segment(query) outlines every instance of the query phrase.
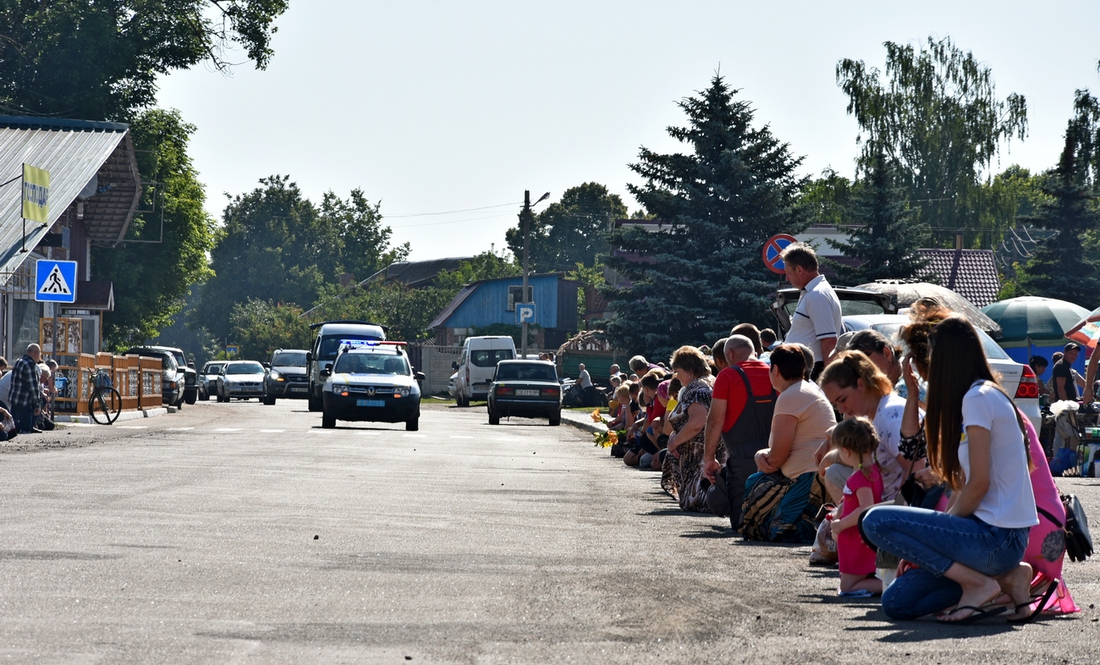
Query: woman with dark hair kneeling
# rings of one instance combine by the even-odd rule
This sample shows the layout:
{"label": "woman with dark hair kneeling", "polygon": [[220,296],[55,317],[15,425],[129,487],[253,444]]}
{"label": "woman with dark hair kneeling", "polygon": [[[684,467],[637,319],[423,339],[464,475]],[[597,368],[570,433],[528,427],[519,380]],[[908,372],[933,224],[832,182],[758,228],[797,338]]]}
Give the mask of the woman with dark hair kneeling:
{"label": "woman with dark hair kneeling", "polygon": [[967,623],[1006,612],[1009,608],[994,602],[1004,591],[1016,605],[1027,604],[1031,567],[1021,563],[1031,527],[1038,523],[1029,473],[1029,455],[1017,409],[995,379],[973,326],[963,317],[952,316],[934,326],[930,338],[928,409],[925,422],[930,467],[917,475],[927,485],[944,480],[954,492],[946,513],[901,506],[876,506],[867,512],[861,527],[871,543],[902,558],[898,578],[883,593],[883,610],[893,619],[911,619],[946,609],[939,617],[944,622]]}

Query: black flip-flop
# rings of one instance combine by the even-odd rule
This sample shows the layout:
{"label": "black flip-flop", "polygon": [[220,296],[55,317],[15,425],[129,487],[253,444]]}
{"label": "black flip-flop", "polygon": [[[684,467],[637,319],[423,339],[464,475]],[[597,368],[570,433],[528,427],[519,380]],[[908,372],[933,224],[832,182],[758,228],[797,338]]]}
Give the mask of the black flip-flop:
{"label": "black flip-flop", "polygon": [[[1056,578],[1051,581],[1047,589],[1038,599],[1038,604],[1031,613],[1023,617],[1006,619],[1010,623],[1022,624],[1031,622],[1037,618],[1056,591],[1061,582]],[[1028,603],[1020,604],[1015,607],[1014,613],[1018,613],[1022,609],[1029,607],[1037,601],[1034,596]]]}
{"label": "black flip-flop", "polygon": [[946,619],[941,617],[937,619],[943,624],[964,625],[968,625],[979,621],[1006,613],[1009,608],[1005,605],[990,605],[988,604],[981,607],[969,606],[957,606],[947,613],[949,615],[961,610],[970,610],[974,613],[966,617],[955,620]]}

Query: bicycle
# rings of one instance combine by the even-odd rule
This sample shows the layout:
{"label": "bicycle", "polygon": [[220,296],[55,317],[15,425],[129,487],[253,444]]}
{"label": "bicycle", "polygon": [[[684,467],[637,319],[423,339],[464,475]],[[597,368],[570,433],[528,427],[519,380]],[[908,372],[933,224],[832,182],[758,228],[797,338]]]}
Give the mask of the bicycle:
{"label": "bicycle", "polygon": [[89,413],[94,421],[99,424],[110,425],[118,419],[121,409],[121,395],[112,385],[110,375],[104,370],[99,370],[93,377],[93,386],[91,395],[88,402]]}

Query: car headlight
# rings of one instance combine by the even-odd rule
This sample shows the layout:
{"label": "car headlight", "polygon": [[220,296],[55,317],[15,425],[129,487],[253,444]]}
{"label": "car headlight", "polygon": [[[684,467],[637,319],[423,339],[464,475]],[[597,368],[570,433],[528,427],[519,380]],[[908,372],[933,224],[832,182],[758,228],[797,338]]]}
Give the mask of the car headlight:
{"label": "car headlight", "polygon": [[333,394],[343,396],[347,396],[349,393],[348,385],[345,383],[332,383],[331,386],[331,390]]}
{"label": "car headlight", "polygon": [[269,374],[270,378],[271,378],[277,381],[281,381],[285,380],[281,377],[280,373],[273,369],[272,369]]}
{"label": "car headlight", "polygon": [[410,395],[412,390],[410,386],[396,386],[394,389],[394,396],[399,398],[402,397],[406,397]]}

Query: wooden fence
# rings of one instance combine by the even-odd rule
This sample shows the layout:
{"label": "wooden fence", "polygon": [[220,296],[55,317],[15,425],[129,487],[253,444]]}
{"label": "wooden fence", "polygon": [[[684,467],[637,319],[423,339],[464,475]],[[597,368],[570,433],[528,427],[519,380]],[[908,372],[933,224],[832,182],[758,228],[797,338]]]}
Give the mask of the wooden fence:
{"label": "wooden fence", "polygon": [[97,354],[79,354],[76,366],[64,365],[59,367],[59,377],[63,381],[54,381],[58,388],[55,410],[59,413],[76,414],[87,414],[94,375],[102,369],[110,375],[112,384],[122,397],[123,410],[148,409],[162,406],[162,360],[133,355],[118,356],[103,352]]}

